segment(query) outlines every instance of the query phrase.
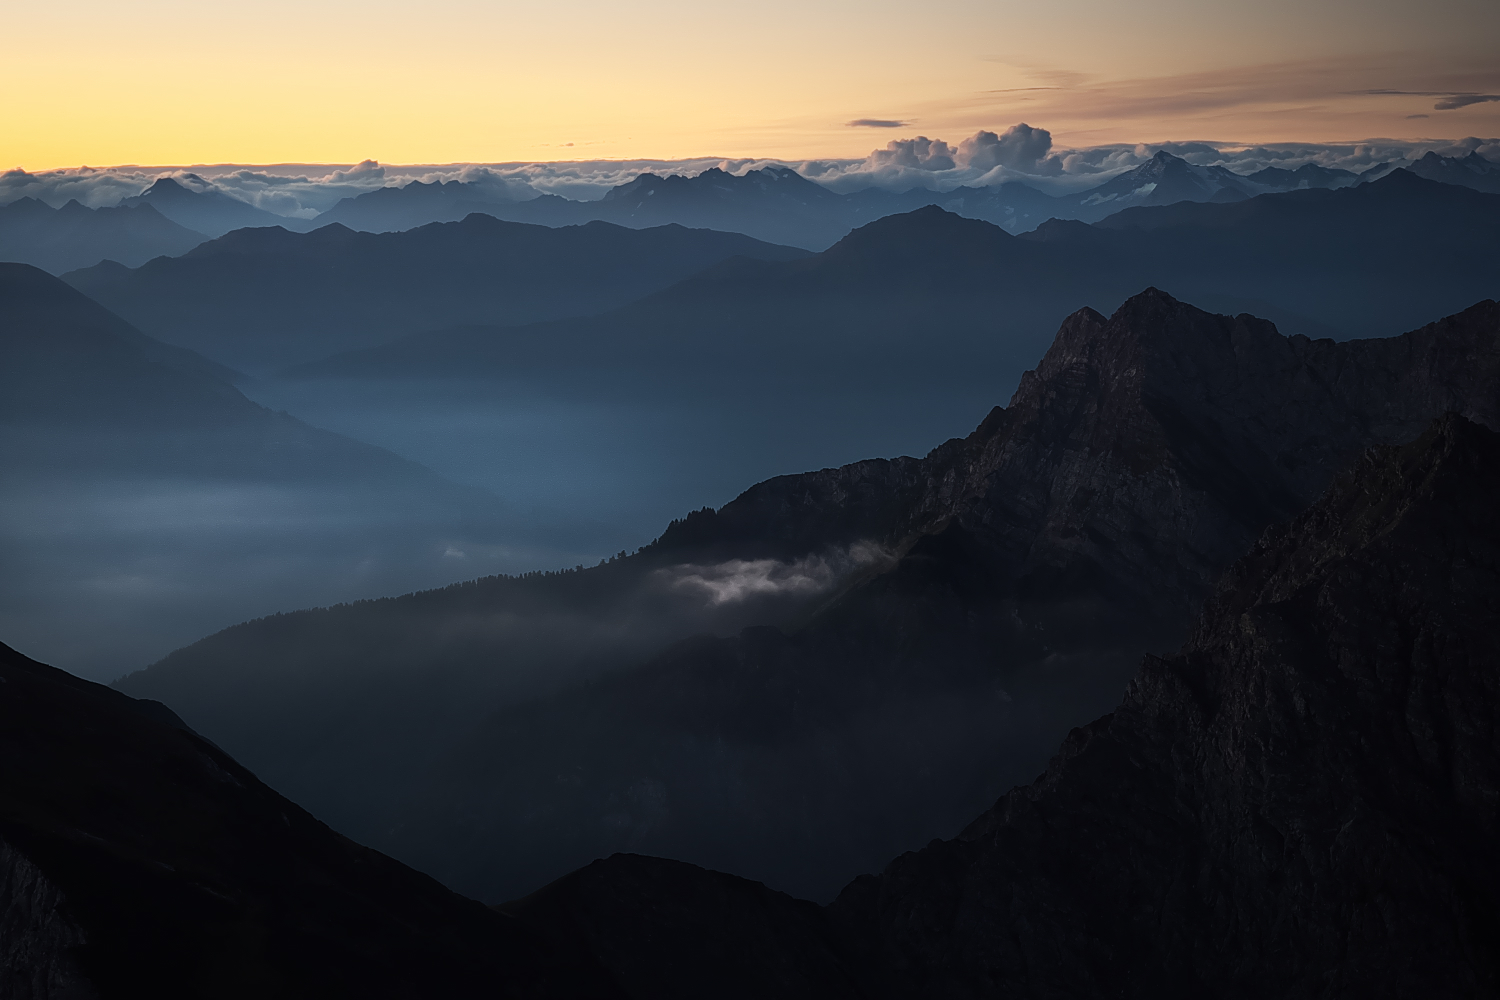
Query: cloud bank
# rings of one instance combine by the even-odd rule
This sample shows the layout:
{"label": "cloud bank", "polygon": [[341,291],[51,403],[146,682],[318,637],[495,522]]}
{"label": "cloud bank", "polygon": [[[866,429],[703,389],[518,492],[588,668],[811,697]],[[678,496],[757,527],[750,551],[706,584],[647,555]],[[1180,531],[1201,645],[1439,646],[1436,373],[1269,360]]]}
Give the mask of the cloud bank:
{"label": "cloud bank", "polygon": [[[82,167],[33,172],[17,169],[0,174],[0,206],[30,196],[58,208],[72,199],[92,208],[112,206],[141,193],[160,177],[171,177],[196,190],[213,189],[286,218],[313,218],[343,199],[387,186],[454,181],[476,185],[480,196],[498,200],[526,200],[546,194],[591,201],[644,173],[695,175],[713,167],[738,175],[768,165],[788,166],[809,179],[842,193],[866,188],[950,190],[961,185],[983,186],[1018,181],[1054,194],[1090,187],[1140,164],[1162,149],[1202,166],[1221,166],[1246,175],[1269,165],[1292,169],[1307,163],[1359,171],[1380,163],[1412,161],[1431,151],[1448,157],[1477,153],[1500,162],[1500,138],[1414,141],[1375,139],[1358,142],[1253,144],[1192,141],[1057,148],[1049,130],[1021,122],[999,131],[981,130],[954,143],[923,135],[894,139],[862,158],[803,160],[764,158],[715,158],[389,166],[372,160],[350,165],[222,165],[182,167]],[[1494,102],[1500,94],[1442,95],[1445,101]],[[869,127],[904,127],[902,122],[865,119],[848,124]]]}

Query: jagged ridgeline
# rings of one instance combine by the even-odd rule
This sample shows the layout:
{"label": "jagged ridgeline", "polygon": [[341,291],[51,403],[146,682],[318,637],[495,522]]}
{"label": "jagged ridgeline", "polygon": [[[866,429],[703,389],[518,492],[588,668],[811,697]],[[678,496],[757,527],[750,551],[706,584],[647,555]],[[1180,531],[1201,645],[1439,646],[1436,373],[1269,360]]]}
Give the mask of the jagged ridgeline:
{"label": "jagged ridgeline", "polygon": [[1222,579],[1182,650],[1146,659],[1116,710],[1072,732],[1041,778],[1006,794],[954,838],[896,858],[880,875],[859,877],[825,908],[683,862],[620,854],[594,863],[497,912],[336,834],[269,788],[159,703],[134,700],[0,649],[0,985],[15,997],[398,997],[863,998],[1484,997],[1500,988],[1500,869],[1493,855],[1500,781],[1500,528],[1492,514],[1500,479],[1500,435],[1449,412],[1408,444],[1366,451],[1309,510],[1267,531]]}
{"label": "jagged ridgeline", "polygon": [[1174,649],[1220,573],[1271,524],[1297,515],[1366,447],[1411,440],[1435,417],[1451,410],[1492,428],[1500,422],[1500,306],[1490,301],[1401,337],[1339,343],[1284,336],[1254,316],[1213,316],[1150,289],[1108,318],[1086,309],[1069,318],[1035,372],[966,439],[947,442],[926,457],[864,463],[761,483],[724,508],[680,520],[644,551],[594,569],[522,579],[497,578],[398,599],[278,616],[216,634],[119,683],[127,693],[160,699],[279,789],[343,830],[485,900],[504,901],[616,849],[662,854],[744,875],[813,899],[830,899],[849,878],[961,827],[1008,788],[1035,776],[1068,730],[1111,708],[1145,651]]}

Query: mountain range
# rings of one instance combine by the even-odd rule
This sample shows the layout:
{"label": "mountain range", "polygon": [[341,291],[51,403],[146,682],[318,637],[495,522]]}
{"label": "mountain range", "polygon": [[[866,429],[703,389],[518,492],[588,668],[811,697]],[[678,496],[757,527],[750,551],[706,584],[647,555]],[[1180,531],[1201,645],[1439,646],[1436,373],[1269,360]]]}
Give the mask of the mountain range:
{"label": "mountain range", "polygon": [[496,497],[456,484],[388,451],[318,428],[251,402],[231,384],[237,374],[185,349],[156,342],[58,279],[24,264],[0,264],[0,463],[0,497],[8,513],[0,527],[0,547],[7,567],[0,620],[13,641],[51,650],[75,670],[98,671],[126,650],[139,655],[244,617],[248,609],[274,610],[292,591],[319,603],[365,589],[368,594],[424,573],[431,584],[447,581],[444,549],[493,530],[510,515]]}
{"label": "mountain range", "polygon": [[258,208],[222,192],[195,175],[189,175],[184,179],[197,182],[202,190],[189,187],[174,177],[159,177],[140,195],[124,200],[121,206],[149,205],[164,217],[208,238],[216,238],[236,229],[276,227],[298,229],[310,224],[305,220],[290,219]]}
{"label": "mountain range", "polygon": [[1025,231],[1051,218],[1098,220],[1124,207],[1168,204],[1180,201],[1234,200],[1289,187],[1338,187],[1353,181],[1341,171],[1304,170],[1290,183],[1277,175],[1240,176],[1222,167],[1199,167],[1164,151],[1139,166],[1078,194],[1051,196],[1018,181],[985,187],[962,187],[942,192],[914,188],[900,193],[873,187],[841,195],[785,167],[767,166],[736,175],[714,167],[692,176],[645,173],[606,192],[601,200],[580,203],[549,194],[525,201],[500,200],[479,184],[455,182],[415,183],[347,198],[318,218],[362,230],[384,231],[461,218],[472,212],[555,226],[602,220],[636,228],[672,223],[743,233],[771,242],[822,250],[865,222],[931,205],[996,224],[1013,233]]}
{"label": "mountain range", "polygon": [[[781,262],[731,260],[658,293],[600,315],[509,329],[470,327],[410,336],[379,347],[316,362],[288,373],[298,377],[387,378],[564,373],[573,380],[581,367],[633,370],[641,379],[663,374],[690,383],[727,378],[724,360],[766,382],[816,371],[825,384],[841,371],[872,380],[938,378],[952,394],[975,391],[1019,374],[1044,346],[1051,328],[1081,302],[1111,310],[1133,290],[1151,284],[1204,302],[1219,311],[1265,314],[1289,332],[1343,338],[1395,333],[1499,291],[1500,250],[1482,234],[1500,223],[1500,198],[1399,173],[1372,184],[1338,190],[1290,191],[1227,204],[1187,203],[1125,210],[1098,224],[1053,221],[1022,237],[930,207],[867,224],[815,258]],[[970,372],[956,371],[947,361],[958,354],[969,359]],[[1375,241],[1387,248],[1374,260],[1363,251]],[[782,363],[793,351],[800,361],[795,370]]]}
{"label": "mountain range", "polygon": [[57,210],[34,198],[23,198],[0,207],[0,260],[30,264],[56,274],[91,265],[108,258],[133,267],[159,256],[177,256],[202,243],[206,237],[172,222],[149,205],[91,209],[73,200]]}
{"label": "mountain range", "polygon": [[[132,700],[0,648],[0,907],[6,931],[0,953],[7,989],[20,996],[412,996],[473,993],[534,997],[825,997],[888,1000],[925,997],[1486,996],[1500,983],[1491,915],[1500,901],[1500,876],[1489,854],[1495,832],[1500,588],[1500,538],[1491,512],[1500,464],[1500,435],[1449,412],[1408,442],[1360,453],[1310,508],[1267,531],[1221,578],[1180,652],[1146,657],[1115,710],[1073,730],[1039,779],[1008,791],[952,839],[935,841],[853,881],[822,908],[744,879],[672,861],[621,853],[585,866],[525,897],[488,910],[335,833],[269,788],[158,702]],[[1098,363],[1129,362],[1130,342],[1072,337]],[[1459,317],[1407,338],[1406,348],[1431,348],[1467,326]],[[1434,402],[1436,367],[1406,385]],[[1374,344],[1374,357],[1396,358],[1400,345]],[[1172,312],[1172,304],[1150,294],[1141,301]]]}
{"label": "mountain range", "polygon": [[745,236],[668,226],[639,231],[602,223],[556,228],[505,222],[478,213],[459,222],[435,224],[403,233],[370,234],[330,225],[302,235],[279,228],[242,229],[206,243],[179,257],[155,259],[134,270],[109,262],[66,275],[71,284],[158,339],[199,351],[239,370],[258,373],[340,351],[379,344],[400,334],[464,323],[514,324],[601,311],[657,290],[732,256],[786,261],[807,256],[804,251],[761,243]]}
{"label": "mountain range", "polygon": [[[923,459],[879,460],[764,482],[722,509],[687,516],[640,553],[564,577],[492,580],[385,603],[303,612],[229,629],[119,682],[121,691],[162,700],[265,777],[345,830],[473,895],[500,901],[611,850],[647,851],[736,872],[823,900],[856,873],[954,829],[1011,785],[1037,772],[1063,733],[1111,706],[1144,650],[1172,649],[1216,578],[1270,524],[1294,516],[1367,446],[1413,439],[1431,418],[1452,410],[1491,427],[1500,424],[1500,307],[1490,301],[1400,337],[1339,342],[1283,336],[1261,319],[1209,315],[1150,289],[1107,318],[1087,308],[1067,319],[1037,370],[967,438],[946,443]],[[673,629],[684,640],[653,656],[644,649]],[[537,639],[549,627],[572,638],[566,646]],[[739,612],[755,629],[726,632]],[[654,604],[662,633],[642,628]]]}

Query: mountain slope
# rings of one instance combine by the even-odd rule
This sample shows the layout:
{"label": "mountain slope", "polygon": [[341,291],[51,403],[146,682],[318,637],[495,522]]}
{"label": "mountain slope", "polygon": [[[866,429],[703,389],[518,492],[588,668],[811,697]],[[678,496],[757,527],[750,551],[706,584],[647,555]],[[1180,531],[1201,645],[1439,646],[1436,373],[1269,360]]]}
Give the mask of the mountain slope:
{"label": "mountain slope", "polygon": [[1012,791],[953,840],[934,844],[845,889],[833,909],[901,996],[1488,996],[1500,985],[1493,914],[1500,897],[1500,877],[1487,846],[1495,836],[1497,675],[1500,544],[1491,510],[1500,464],[1500,437],[1450,416],[1410,445],[1373,452],[1291,525],[1272,529],[1228,575],[1180,655],[1147,659],[1118,710],[1073,733],[1037,783]]}
{"label": "mountain slope", "polygon": [[100,267],[67,275],[73,285],[155,337],[199,351],[219,362],[252,372],[308,360],[336,351],[378,344],[396,335],[461,323],[513,324],[603,310],[668,285],[733,255],[790,261],[804,252],[760,243],[743,236],[670,227],[641,231],[600,224],[554,230],[474,215],[460,222],[436,224],[406,233],[367,234],[332,225],[301,235],[277,228],[238,230],[180,258],[153,261],[132,271]]}
{"label": "mountain slope", "polygon": [[581,955],[560,955],[543,937],[411,870],[331,831],[155,704],[139,702],[28,659],[0,644],[0,978],[7,996],[44,997],[413,997],[474,994],[536,998],[620,995]]}
{"label": "mountain slope", "polygon": [[[600,657],[580,673],[599,677],[553,694],[502,690],[509,662],[536,662],[535,652],[489,623],[537,619],[543,583],[497,582],[387,605],[304,613],[215,635],[120,683],[124,691],[165,701],[280,785],[386,850],[484,898],[505,899],[612,850],[663,853],[825,899],[852,875],[960,825],[1006,788],[1034,773],[1068,728],[1109,708],[1144,650],[1170,648],[1219,573],[1270,523],[1293,515],[1320,493],[1335,470],[1371,444],[1411,438],[1433,416],[1454,408],[1494,426],[1500,390],[1500,308],[1491,302],[1399,338],[1341,343],[1282,337],[1264,321],[1208,315],[1154,290],[1133,298],[1109,320],[1087,309],[1068,319],[1036,372],[966,440],[948,442],[923,459],[880,460],[763,482],[726,507],[680,520],[642,553],[570,577],[569,587],[592,597],[551,608],[580,637],[622,615],[649,619],[642,595],[675,596],[678,637],[752,624],[776,627],[682,642],[653,658],[637,644]],[[354,721],[336,722],[346,740],[328,742],[330,720],[346,720],[349,686],[399,719],[409,740],[353,752],[370,738]],[[428,755],[420,768],[379,782],[367,774],[371,758],[413,759],[412,747]],[[470,723],[437,731],[415,722],[462,698]],[[260,735],[268,726],[297,736],[271,745]],[[285,663],[299,696],[284,679],[259,668]],[[441,694],[412,696],[418,681]]]}
{"label": "mountain slope", "polygon": [[[275,227],[299,228],[306,223],[302,220],[291,220],[256,207],[226,194],[210,185],[206,190],[195,190],[172,177],[160,177],[142,194],[121,202],[122,206],[149,205],[163,216],[213,240],[235,229]],[[187,179],[197,181],[202,180],[190,174]]]}
{"label": "mountain slope", "polygon": [[1403,169],[1375,182],[1336,190],[1297,190],[1225,204],[1181,203],[1163,207],[1126,209],[1090,227],[1051,223],[1024,237],[1074,248],[1080,267],[1114,268],[1120,260],[1149,261],[1150,282],[1216,310],[1264,312],[1284,326],[1345,337],[1392,333],[1500,292],[1500,252],[1487,234],[1500,223],[1500,197],[1422,179]]}
{"label": "mountain slope", "polygon": [[385,450],[318,429],[249,401],[229,383],[232,374],[187,350],[157,343],[59,280],[25,264],[0,264],[0,488],[8,515],[0,524],[0,551],[10,572],[0,583],[0,622],[14,639],[73,669],[111,677],[142,657],[155,657],[204,631],[288,606],[445,583],[461,573],[442,553],[499,530],[506,513],[494,496],[454,484]]}
{"label": "mountain slope", "polygon": [[0,207],[0,259],[37,266],[56,275],[111,259],[133,267],[159,256],[178,256],[206,240],[206,236],[174,223],[149,206],[90,209],[73,200],[57,210],[35,199],[23,198]]}

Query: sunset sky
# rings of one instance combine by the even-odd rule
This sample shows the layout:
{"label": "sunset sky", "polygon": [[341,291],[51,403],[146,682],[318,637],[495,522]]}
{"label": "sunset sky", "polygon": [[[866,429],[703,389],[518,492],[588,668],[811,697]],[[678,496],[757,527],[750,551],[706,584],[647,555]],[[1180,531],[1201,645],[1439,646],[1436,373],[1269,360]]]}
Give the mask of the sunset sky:
{"label": "sunset sky", "polygon": [[673,0],[641,6],[580,0],[564,5],[443,0],[418,5],[394,0],[270,0],[252,5],[159,0],[137,3],[78,0],[68,4],[11,5],[0,40],[0,84],[7,96],[0,125],[0,168],[39,169],[77,165],[384,161],[422,163],[688,156],[857,157],[893,138],[921,134],[954,138],[1024,120],[1051,130],[1060,146],[1198,139],[1240,142],[1496,136],[1500,125],[1500,2],[1479,0],[1206,3],[1187,0],[1012,2],[882,0],[711,4]]}

